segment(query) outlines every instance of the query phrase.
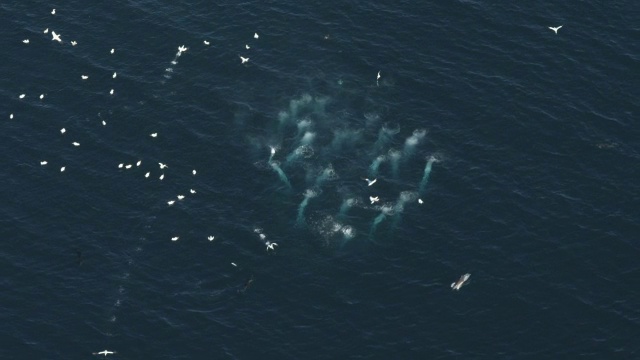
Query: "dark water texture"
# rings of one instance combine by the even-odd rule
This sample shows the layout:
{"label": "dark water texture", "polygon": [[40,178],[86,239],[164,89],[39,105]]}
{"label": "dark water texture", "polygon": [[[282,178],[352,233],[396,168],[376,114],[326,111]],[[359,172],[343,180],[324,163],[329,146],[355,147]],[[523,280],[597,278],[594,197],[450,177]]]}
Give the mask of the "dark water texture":
{"label": "dark water texture", "polygon": [[[0,359],[81,359],[106,348],[114,359],[629,359],[639,357],[640,313],[638,224],[640,43],[640,6],[633,1],[529,2],[448,1],[318,2],[271,1],[132,1],[2,2],[0,36],[4,57],[0,68],[1,184],[0,269]],[[395,149],[400,158],[380,163],[376,185],[364,183],[374,159]],[[315,133],[308,156],[287,162],[306,130]],[[468,271],[471,282],[456,293],[448,285]],[[414,147],[404,144],[417,128],[427,132]],[[419,193],[426,163],[432,155],[437,159]],[[63,44],[52,41],[46,27],[62,35]],[[345,199],[354,199],[355,205],[338,214]],[[266,252],[265,240],[277,242],[276,251]],[[274,164],[286,174],[290,189],[277,174]],[[381,128],[398,132],[380,140]],[[313,122],[308,129],[297,130],[301,120]],[[380,204],[370,205],[370,195],[380,196]],[[564,25],[557,35],[546,27]],[[277,150],[269,164],[270,145]],[[168,206],[180,193],[186,198]],[[189,49],[177,57],[180,44]]]}

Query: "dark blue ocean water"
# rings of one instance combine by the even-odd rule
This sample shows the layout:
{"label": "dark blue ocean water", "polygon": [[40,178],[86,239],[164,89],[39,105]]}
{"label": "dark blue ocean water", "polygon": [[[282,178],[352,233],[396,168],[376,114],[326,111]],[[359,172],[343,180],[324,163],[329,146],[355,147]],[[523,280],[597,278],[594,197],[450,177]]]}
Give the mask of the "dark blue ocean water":
{"label": "dark blue ocean water", "polygon": [[[639,168],[640,6],[634,1],[529,2],[427,1],[344,2],[74,1],[60,3],[7,1],[0,4],[2,59],[0,70],[1,181],[0,194],[0,359],[86,359],[107,348],[115,359],[629,359],[640,357]],[[465,273],[471,273],[469,284],[454,292],[449,285]],[[265,241],[278,243],[274,251],[266,251]],[[52,41],[51,30],[61,35],[62,43]],[[362,178],[378,178],[370,188]],[[547,27],[564,25],[556,35]]]}

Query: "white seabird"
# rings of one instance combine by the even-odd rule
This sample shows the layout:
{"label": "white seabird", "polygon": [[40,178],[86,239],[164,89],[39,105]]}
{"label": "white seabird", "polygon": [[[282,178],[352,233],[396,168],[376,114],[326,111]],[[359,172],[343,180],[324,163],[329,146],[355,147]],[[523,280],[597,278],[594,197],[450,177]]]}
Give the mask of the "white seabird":
{"label": "white seabird", "polygon": [[47,28],[42,32],[46,34],[47,32],[48,34],[49,29]]}
{"label": "white seabird", "polygon": [[80,146],[80,143],[76,142],[73,142],[72,144],[77,147],[78,146]]}
{"label": "white seabird", "polygon": [[210,241],[213,241],[214,240],[214,236],[208,236],[208,238],[206,238]]}
{"label": "white seabird", "polygon": [[206,40],[205,40],[202,42],[206,45],[210,45],[210,42]]}
{"label": "white seabird", "polygon": [[10,119],[13,119],[14,115],[12,112],[10,115]]}
{"label": "white seabird", "polygon": [[185,52],[189,49],[183,45],[180,45],[178,49],[179,53]]}
{"label": "white seabird", "polygon": [[41,161],[40,164],[41,165],[43,166],[47,164],[49,162],[45,161]]}
{"label": "white seabird", "polygon": [[254,33],[254,38],[257,39],[259,38],[259,35],[256,33]]}
{"label": "white seabird", "polygon": [[112,76],[112,78],[116,78],[117,74],[115,71]]}
{"label": "white seabird", "polygon": [[171,200],[166,203],[169,203],[167,204],[171,206],[172,205],[175,203],[175,200]]}
{"label": "white seabird", "polygon": [[369,198],[371,202],[371,204],[375,204],[374,203],[379,201],[379,197],[378,196],[372,197],[374,196],[370,196]]}
{"label": "white seabird", "polygon": [[111,54],[114,54],[115,50],[113,47],[110,51]]}
{"label": "white seabird", "polygon": [[124,166],[123,162],[122,164],[121,162],[118,166],[118,168],[123,168]]}
{"label": "white seabird", "polygon": [[107,125],[106,121],[102,120],[102,125],[105,126]]}
{"label": "white seabird", "polygon": [[266,249],[267,251],[271,250],[275,250],[274,247],[274,246],[278,246],[278,244],[274,242],[272,243],[268,241],[265,244],[267,249]]}
{"label": "white seabird", "polygon": [[131,164],[127,164],[125,167],[127,169],[129,169],[133,166]]}
{"label": "white seabird", "polygon": [[245,58],[241,56],[240,55],[241,60],[241,64],[242,62],[243,64],[249,61],[249,58]]}
{"label": "white seabird", "polygon": [[63,166],[62,168],[61,166],[60,172],[64,172],[66,168]]}
{"label": "white seabird", "polygon": [[378,71],[376,80],[379,80],[381,76],[380,73],[380,71]]}
{"label": "white seabird", "polygon": [[53,41],[56,40],[54,41],[62,42],[61,37],[60,39],[60,34],[56,34],[55,31],[50,32],[52,33],[52,41]]}
{"label": "white seabird", "polygon": [[451,288],[454,290],[458,291],[468,280],[470,276],[470,272],[466,274],[462,275],[457,281],[451,284]]}
{"label": "white seabird", "polygon": [[45,95],[43,94],[42,94],[38,97],[42,100],[43,99]]}
{"label": "white seabird", "polygon": [[136,164],[137,168],[138,167],[140,166],[142,161],[140,159]]}
{"label": "white seabird", "polygon": [[28,44],[29,44],[29,39],[25,39],[24,38],[23,43]]}
{"label": "white seabird", "polygon": [[368,184],[368,186],[372,186],[375,182],[376,184],[377,178],[372,180],[370,180],[367,178],[363,178],[363,180],[365,180]]}
{"label": "white seabird", "polygon": [[21,99],[22,99],[27,95],[25,94],[20,94],[19,97]]}
{"label": "white seabird", "polygon": [[558,30],[564,26],[562,24],[561,26],[555,27],[549,27],[549,29],[553,30],[557,35]]}
{"label": "white seabird", "polygon": [[164,174],[162,174],[159,178],[159,180],[163,180],[164,178]]}
{"label": "white seabird", "polygon": [[114,91],[114,89],[111,89],[110,91],[110,95],[113,95]]}
{"label": "white seabird", "polygon": [[73,40],[70,42],[72,46],[76,46],[77,44],[77,42]]}
{"label": "white seabird", "polygon": [[165,164],[159,162],[160,169],[168,168],[169,167]]}
{"label": "white seabird", "polygon": [[194,170],[192,170],[192,174],[195,175],[197,174],[197,172],[194,168]]}
{"label": "white seabird", "polygon": [[250,49],[250,47],[248,44],[246,45],[245,46],[246,49]]}
{"label": "white seabird", "polygon": [[423,200],[419,198],[418,201],[419,204],[423,204]]}
{"label": "white seabird", "polygon": [[60,130],[61,134],[63,134],[67,131],[65,130],[67,129],[63,128]]}
{"label": "white seabird", "polygon": [[180,238],[177,236],[173,237],[171,239],[172,241],[176,241]]}
{"label": "white seabird", "polygon": [[[103,350],[103,351],[91,353],[94,355],[104,355],[106,357],[108,355],[112,354],[116,354],[116,352],[115,351]],[[55,9],[54,10],[55,12]]]}
{"label": "white seabird", "polygon": [[150,136],[155,138],[155,136],[156,138],[158,134],[157,133],[154,133],[150,134]]}
{"label": "white seabird", "polygon": [[52,8],[51,14],[54,15],[55,15],[56,11],[55,7],[53,10]]}
{"label": "white seabird", "polygon": [[191,189],[190,188],[190,193],[193,194],[197,193],[196,192],[195,190]]}
{"label": "white seabird", "polygon": [[177,199],[179,200],[183,200],[185,196],[183,195],[177,195]]}
{"label": "white seabird", "polygon": [[84,80],[88,79],[88,76],[86,75],[81,75],[81,78]]}
{"label": "white seabird", "polygon": [[148,172],[145,174],[145,178],[148,178],[150,174],[150,172]]}

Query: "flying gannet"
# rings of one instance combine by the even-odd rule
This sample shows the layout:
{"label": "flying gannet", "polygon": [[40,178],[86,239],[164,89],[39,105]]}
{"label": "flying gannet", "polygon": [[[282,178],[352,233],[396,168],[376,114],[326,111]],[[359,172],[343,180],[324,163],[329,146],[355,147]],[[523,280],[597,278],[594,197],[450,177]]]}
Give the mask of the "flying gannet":
{"label": "flying gannet", "polygon": [[73,40],[70,42],[72,46],[76,46],[77,44],[77,42]]}
{"label": "flying gannet", "polygon": [[56,34],[55,31],[53,31],[51,32],[52,36],[52,41],[55,41],[53,40],[60,42],[62,42],[61,37],[60,39],[60,34]]}
{"label": "flying gannet", "polygon": [[[116,352],[115,351],[103,350],[103,351],[91,353],[94,355],[104,355],[106,357],[107,355],[116,354]],[[54,10],[55,12],[55,9]]]}
{"label": "flying gannet", "polygon": [[179,53],[185,52],[189,49],[183,45],[181,45],[180,47],[179,45],[178,51],[179,49]]}
{"label": "flying gannet", "polygon": [[168,168],[169,167],[165,164],[159,162],[160,169]]}
{"label": "flying gannet", "polygon": [[556,27],[550,27],[548,28],[552,30],[557,34],[559,29],[563,27],[563,25]]}
{"label": "flying gannet", "polygon": [[375,204],[374,203],[379,201],[379,197],[378,196],[372,197],[374,196],[370,196],[369,198],[371,202],[371,204]]}
{"label": "flying gannet", "polygon": [[375,182],[376,184],[377,178],[372,180],[370,180],[367,178],[363,178],[363,180],[365,180],[368,184],[368,186],[372,186]]}
{"label": "flying gannet", "polygon": [[243,64],[249,61],[249,58],[245,58],[241,56],[240,55],[241,60],[241,64],[242,62]]}
{"label": "flying gannet", "polygon": [[267,251],[271,250],[275,250],[274,246],[278,246],[278,244],[274,242],[272,243],[268,241],[264,244],[266,245],[266,249]]}

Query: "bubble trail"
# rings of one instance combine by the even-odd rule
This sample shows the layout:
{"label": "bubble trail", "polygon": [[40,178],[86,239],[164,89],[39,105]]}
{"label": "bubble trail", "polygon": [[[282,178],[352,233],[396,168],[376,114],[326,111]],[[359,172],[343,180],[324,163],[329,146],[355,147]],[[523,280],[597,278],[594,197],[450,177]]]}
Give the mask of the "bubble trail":
{"label": "bubble trail", "polygon": [[422,129],[416,129],[411,136],[406,139],[404,149],[404,154],[407,159],[414,154],[417,146],[422,140],[426,134],[426,130]]}
{"label": "bubble trail", "polygon": [[333,167],[330,163],[327,168],[324,169],[320,175],[316,180],[315,187],[319,187],[326,181],[335,179],[337,176]]}
{"label": "bubble trail", "polygon": [[380,155],[375,159],[369,167],[369,176],[375,179],[378,175],[378,171],[381,164],[382,163],[387,159],[385,155]]}
{"label": "bubble trail", "polygon": [[393,179],[397,179],[398,177],[399,169],[399,165],[401,156],[401,152],[397,150],[393,149],[391,149],[388,154],[390,159]]}
{"label": "bubble trail", "polygon": [[272,161],[269,163],[272,168],[278,175],[281,180],[281,181],[285,183],[289,189],[292,189],[292,186],[283,170],[280,167],[276,161]]}
{"label": "bubble trail", "polygon": [[422,179],[419,186],[419,193],[422,195],[428,182],[433,163],[438,160],[433,156],[431,156],[427,162],[424,171]]}
{"label": "bubble trail", "polygon": [[356,200],[352,198],[346,198],[348,199],[344,199],[340,207],[339,212],[337,216],[339,218],[343,218],[345,217],[347,212],[356,202]]}
{"label": "bubble trail", "polygon": [[394,135],[400,132],[400,127],[394,128],[389,128],[386,123],[379,131],[378,135],[378,139],[376,141],[374,145],[374,149],[377,153],[379,151],[392,141]]}
{"label": "bubble trail", "polygon": [[386,217],[386,215],[384,211],[383,211],[374,219],[370,232],[370,237],[373,237],[374,233],[375,234],[377,227]]}
{"label": "bubble trail", "polygon": [[296,222],[298,226],[302,226],[305,224],[304,217],[304,212],[311,198],[316,197],[317,193],[311,189],[307,189],[304,194],[304,198],[300,205],[298,209],[297,220]]}

